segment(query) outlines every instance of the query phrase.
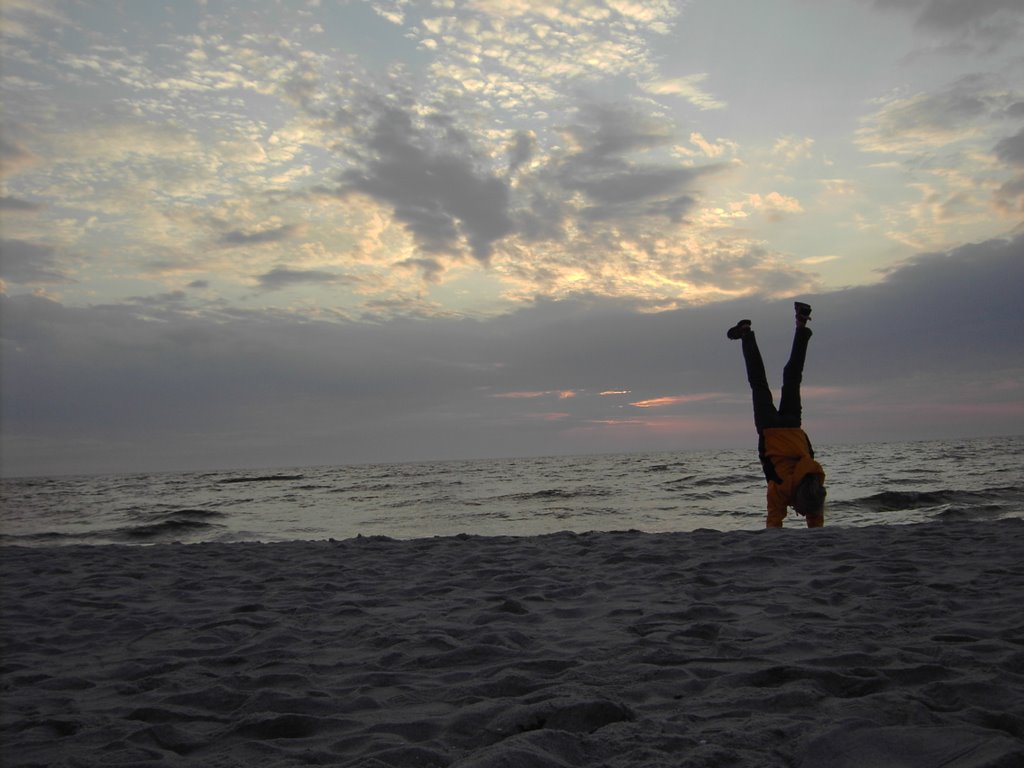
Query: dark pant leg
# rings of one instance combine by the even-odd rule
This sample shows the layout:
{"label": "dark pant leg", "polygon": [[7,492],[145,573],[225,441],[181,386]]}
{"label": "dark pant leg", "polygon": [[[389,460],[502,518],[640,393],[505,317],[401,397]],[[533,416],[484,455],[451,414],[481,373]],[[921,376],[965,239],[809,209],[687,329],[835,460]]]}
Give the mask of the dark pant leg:
{"label": "dark pant leg", "polygon": [[746,367],[748,381],[751,387],[753,404],[755,426],[759,434],[766,428],[777,426],[778,413],[774,405],[772,393],[768,383],[762,358],[753,331],[749,331],[742,338],[742,349]]}
{"label": "dark pant leg", "polygon": [[795,332],[790,357],[783,371],[783,384],[779,410],[780,426],[791,427],[801,427],[802,406],[800,390],[808,343],[812,333],[810,329],[805,327],[798,327]]}

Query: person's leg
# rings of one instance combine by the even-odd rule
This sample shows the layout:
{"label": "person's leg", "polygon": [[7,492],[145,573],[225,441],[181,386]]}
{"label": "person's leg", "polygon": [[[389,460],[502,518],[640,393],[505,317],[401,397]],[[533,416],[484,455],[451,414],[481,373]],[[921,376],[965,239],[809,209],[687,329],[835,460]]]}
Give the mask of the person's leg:
{"label": "person's leg", "polygon": [[772,393],[768,383],[762,358],[757,343],[755,333],[751,330],[747,330],[742,337],[742,348],[747,374],[748,382],[751,388],[754,414],[755,426],[759,434],[766,428],[777,426],[778,414],[774,405]]}
{"label": "person's leg", "polygon": [[783,385],[778,413],[783,426],[790,427],[797,427],[801,426],[802,407],[800,390],[808,343],[812,333],[810,329],[805,326],[798,326],[795,332],[790,357],[783,371]]}

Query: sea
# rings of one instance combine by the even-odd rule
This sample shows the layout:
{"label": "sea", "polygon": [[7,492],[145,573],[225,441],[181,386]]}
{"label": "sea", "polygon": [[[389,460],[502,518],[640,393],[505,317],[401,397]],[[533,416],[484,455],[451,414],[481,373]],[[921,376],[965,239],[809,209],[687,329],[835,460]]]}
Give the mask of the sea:
{"label": "sea", "polygon": [[[753,530],[764,527],[765,483],[754,448],[747,449],[302,467],[252,470],[201,471],[18,478],[0,480],[0,544],[30,546],[228,542],[267,542],[382,537],[401,539],[458,535],[531,536],[562,531],[638,531]],[[1024,515],[1024,436],[825,446],[814,446],[827,474],[826,526],[902,525],[932,521],[987,521]],[[803,519],[791,512],[786,527],[802,527]]]}

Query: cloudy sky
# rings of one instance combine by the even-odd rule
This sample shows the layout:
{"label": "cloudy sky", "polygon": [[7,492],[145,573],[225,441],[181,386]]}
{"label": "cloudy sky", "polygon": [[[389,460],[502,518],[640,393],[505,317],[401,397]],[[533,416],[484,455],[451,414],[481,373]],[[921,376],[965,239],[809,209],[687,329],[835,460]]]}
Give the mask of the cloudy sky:
{"label": "cloudy sky", "polygon": [[1018,307],[1024,282],[1024,8],[1019,0],[266,0],[3,0],[0,128],[2,455],[4,474],[241,467],[753,445],[753,433],[740,352],[723,334],[740,316],[753,318],[770,369],[779,371],[788,350],[794,297],[815,304],[804,422],[816,444],[1024,433],[1024,328]]}

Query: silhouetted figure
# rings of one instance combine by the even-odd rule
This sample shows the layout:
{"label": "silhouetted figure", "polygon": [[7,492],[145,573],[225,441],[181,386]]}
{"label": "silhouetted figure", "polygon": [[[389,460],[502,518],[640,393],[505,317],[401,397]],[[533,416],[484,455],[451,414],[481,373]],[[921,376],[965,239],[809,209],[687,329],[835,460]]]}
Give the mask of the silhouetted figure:
{"label": "silhouetted figure", "polygon": [[825,475],[821,465],[814,458],[814,452],[808,437],[801,427],[801,403],[800,388],[807,347],[812,331],[807,326],[812,307],[802,302],[795,302],[796,328],[791,353],[783,373],[783,385],[779,409],[775,407],[761,355],[749,320],[742,320],[727,332],[728,339],[741,340],[748,380],[752,393],[755,426],[759,437],[758,450],[767,483],[767,528],[781,528],[789,506],[805,517],[808,528],[822,527],[824,523]]}

